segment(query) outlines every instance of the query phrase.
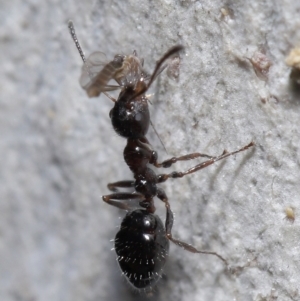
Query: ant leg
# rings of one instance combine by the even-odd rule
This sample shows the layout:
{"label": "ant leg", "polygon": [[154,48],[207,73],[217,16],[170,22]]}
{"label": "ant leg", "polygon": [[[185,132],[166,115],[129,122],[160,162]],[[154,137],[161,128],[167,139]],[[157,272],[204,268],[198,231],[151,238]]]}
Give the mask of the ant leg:
{"label": "ant leg", "polygon": [[132,181],[128,180],[129,181],[120,181],[112,183],[110,183],[107,185],[108,189],[115,192],[118,191],[117,188],[130,188],[134,187],[134,183],[136,182]]}
{"label": "ant leg", "polygon": [[130,201],[133,200],[142,201],[146,198],[143,195],[134,193],[116,193],[114,194],[106,195],[102,196],[103,201],[111,205],[123,210],[128,210],[132,209],[130,208],[128,203],[124,203],[114,200],[126,200]]}
{"label": "ant leg", "polygon": [[139,151],[144,157],[149,158],[149,163],[154,165],[155,167],[160,168],[160,167],[167,168],[171,166],[173,164],[179,161],[184,161],[194,159],[199,157],[203,157],[211,159],[217,158],[216,157],[205,154],[197,153],[193,153],[178,157],[173,157],[160,163],[158,163],[158,157],[157,152],[153,150],[148,140],[144,139],[144,141],[137,141],[139,147]]}
{"label": "ant leg", "polygon": [[251,147],[255,145],[253,141],[251,143],[236,151],[229,153],[225,150],[224,151],[221,156],[214,157],[191,168],[186,171],[182,172],[173,172],[169,174],[164,174],[158,175],[158,183],[164,182],[165,181],[170,178],[180,178],[192,173],[193,173],[215,163],[216,162],[230,156],[235,154],[246,150]]}
{"label": "ant leg", "polygon": [[173,157],[170,159],[164,161],[160,163],[156,162],[155,161],[154,166],[159,168],[160,167],[167,168],[171,166],[173,164],[179,161],[184,161],[191,160],[196,158],[201,157],[209,158],[210,160],[216,158],[216,157],[205,154],[199,153],[192,153],[183,156],[177,157]]}
{"label": "ant leg", "polygon": [[181,241],[173,238],[171,231],[173,226],[174,218],[173,212],[171,211],[169,202],[167,197],[163,189],[159,188],[158,188],[157,192],[157,196],[159,199],[165,203],[166,211],[166,216],[165,229],[167,238],[175,244],[179,246],[192,253],[196,253],[213,255],[218,257],[220,259],[227,265],[228,265],[227,261],[220,255],[218,253],[214,252],[198,250],[194,247],[191,245]]}

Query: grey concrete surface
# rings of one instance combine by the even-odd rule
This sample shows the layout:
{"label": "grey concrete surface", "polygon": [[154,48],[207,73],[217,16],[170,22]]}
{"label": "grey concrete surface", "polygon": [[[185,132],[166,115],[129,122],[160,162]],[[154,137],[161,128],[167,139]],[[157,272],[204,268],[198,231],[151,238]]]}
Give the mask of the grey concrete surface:
{"label": "grey concrete surface", "polygon": [[[86,54],[99,49],[110,59],[117,53],[126,54],[136,50],[145,60],[146,69],[152,71],[156,60],[172,45],[181,44],[186,47],[181,59],[179,80],[175,81],[164,73],[152,87],[151,118],[169,154],[166,154],[152,129],[148,134],[161,159],[196,151],[217,155],[225,148],[232,151],[254,140],[256,148],[229,158],[193,175],[177,180],[171,180],[163,185],[176,215],[173,235],[200,248],[217,252],[229,260],[230,271],[215,257],[188,253],[172,244],[165,274],[152,300],[228,301],[300,300],[300,221],[299,217],[300,187],[300,92],[289,81],[290,70],[284,61],[291,48],[300,44],[300,2],[295,0],[237,1],[72,1],[1,0],[0,5],[0,107],[0,301],[46,301],[145,300],[145,296],[132,290],[121,275],[116,262],[112,241],[124,213],[103,203],[100,196],[108,193],[106,183],[133,177],[121,157],[126,141],[113,132],[108,115],[112,102],[104,97],[89,99],[78,83],[82,62],[68,33],[67,20],[73,19],[79,39]],[[260,55],[271,64],[268,74],[260,74],[250,60]],[[185,170],[201,161],[197,160],[174,165],[170,170]],[[296,213],[294,222],[287,220],[285,210],[290,207]],[[164,221],[164,206],[157,201],[158,212]]]}

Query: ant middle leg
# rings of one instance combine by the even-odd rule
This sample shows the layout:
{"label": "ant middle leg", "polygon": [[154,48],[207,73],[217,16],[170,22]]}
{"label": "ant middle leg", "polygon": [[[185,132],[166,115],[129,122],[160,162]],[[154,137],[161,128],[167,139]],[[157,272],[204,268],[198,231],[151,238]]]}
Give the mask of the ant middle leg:
{"label": "ant middle leg", "polygon": [[134,200],[135,201],[140,202],[144,200],[145,198],[142,194],[132,193],[127,193],[123,192],[125,193],[116,193],[102,196],[103,201],[110,205],[111,205],[123,210],[131,210],[130,204],[127,202],[119,202],[122,200],[128,201],[130,202]]}
{"label": "ant middle leg", "polygon": [[127,180],[123,181],[120,181],[112,183],[109,183],[107,186],[110,191],[116,192],[119,190],[116,188],[133,188],[135,182],[131,180]]}
{"label": "ant middle leg", "polygon": [[160,183],[164,182],[170,178],[180,178],[192,173],[196,172],[213,164],[218,161],[230,156],[246,150],[251,147],[255,145],[254,142],[252,142],[240,149],[229,153],[225,149],[224,151],[220,156],[214,157],[195,166],[183,172],[173,172],[169,174],[162,174],[157,176],[157,180],[159,184]]}
{"label": "ant middle leg", "polygon": [[175,244],[192,253],[196,253],[212,255],[216,256],[220,259],[227,265],[228,265],[227,261],[220,255],[218,253],[209,251],[205,251],[199,250],[194,247],[191,245],[176,239],[172,237],[172,229],[174,220],[174,216],[173,213],[170,208],[170,204],[166,195],[163,189],[159,188],[158,187],[157,193],[157,197],[162,201],[165,203],[166,211],[166,216],[165,229],[167,238]]}

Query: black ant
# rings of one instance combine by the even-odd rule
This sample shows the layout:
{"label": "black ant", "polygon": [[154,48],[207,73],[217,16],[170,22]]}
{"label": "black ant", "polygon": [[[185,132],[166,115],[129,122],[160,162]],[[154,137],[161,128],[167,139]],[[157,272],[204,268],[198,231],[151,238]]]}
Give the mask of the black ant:
{"label": "black ant", "polygon": [[[253,146],[253,142],[236,151],[230,153],[225,151],[219,156],[215,157],[199,153],[194,153],[169,159],[159,163],[158,156],[145,136],[148,130],[150,119],[148,100],[145,93],[158,75],[165,69],[166,65],[163,65],[170,57],[182,50],[183,46],[177,46],[170,48],[157,63],[152,75],[148,76],[143,69],[143,60],[138,59],[135,52],[132,56],[124,56],[116,55],[114,60],[106,64],[102,64],[103,68],[94,73],[92,66],[97,66],[92,60],[94,53],[86,61],[76,37],[73,25],[70,20],[69,27],[74,41],[84,62],[81,83],[89,96],[97,96],[103,91],[115,104],[110,113],[113,127],[117,133],[127,139],[127,144],[123,153],[124,159],[134,175],[134,180],[122,181],[108,184],[108,188],[115,193],[103,196],[103,201],[120,209],[128,211],[115,238],[115,250],[117,254],[117,259],[123,273],[134,287],[140,289],[151,289],[162,276],[164,266],[167,260],[170,241],[190,252],[215,255],[227,264],[226,260],[216,252],[202,251],[197,249],[191,245],[176,239],[172,235],[172,230],[174,218],[168,199],[163,189],[159,188],[157,184],[164,182],[170,178],[180,178],[209,166],[220,160],[245,150]],[[176,172],[158,175],[147,165],[151,164],[158,168],[170,167],[174,162],[194,159],[199,157],[209,158],[207,160],[183,172]],[[166,212],[165,227],[160,219],[155,213],[154,199],[155,195],[165,204]],[[122,88],[117,101],[105,93],[118,88]],[[114,79],[120,86],[108,86],[109,79]],[[134,192],[118,192],[118,188],[131,188]],[[139,210],[135,207],[133,201],[138,202]]]}

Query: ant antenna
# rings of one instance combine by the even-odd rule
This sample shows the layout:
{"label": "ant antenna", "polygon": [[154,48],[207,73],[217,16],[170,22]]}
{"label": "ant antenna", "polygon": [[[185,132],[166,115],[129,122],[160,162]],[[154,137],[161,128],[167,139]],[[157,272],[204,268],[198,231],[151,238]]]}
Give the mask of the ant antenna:
{"label": "ant antenna", "polygon": [[167,150],[165,146],[158,133],[155,127],[154,126],[154,125],[151,120],[150,118],[150,123],[155,133],[160,141],[160,142],[162,145],[166,153],[167,154],[168,154]]}
{"label": "ant antenna", "polygon": [[132,100],[133,99],[145,93],[149,88],[155,79],[162,71],[166,66],[161,70],[162,64],[163,66],[164,61],[174,54],[184,49],[184,47],[180,45],[177,45],[168,50],[165,54],[156,64],[156,66],[151,76],[149,81],[146,86],[137,93],[132,96]]}
{"label": "ant antenna", "polygon": [[[182,50],[183,50],[184,47],[180,45],[176,45],[178,46],[175,46],[170,49],[165,54],[157,63],[153,73],[147,85],[146,89],[148,89],[156,77],[160,72],[160,69],[164,61],[172,55]],[[142,94],[145,92],[141,93]]]}
{"label": "ant antenna", "polygon": [[85,56],[80,45],[76,35],[74,26],[72,20],[69,20],[68,23],[68,27],[73,40],[84,63],[86,61]]}

